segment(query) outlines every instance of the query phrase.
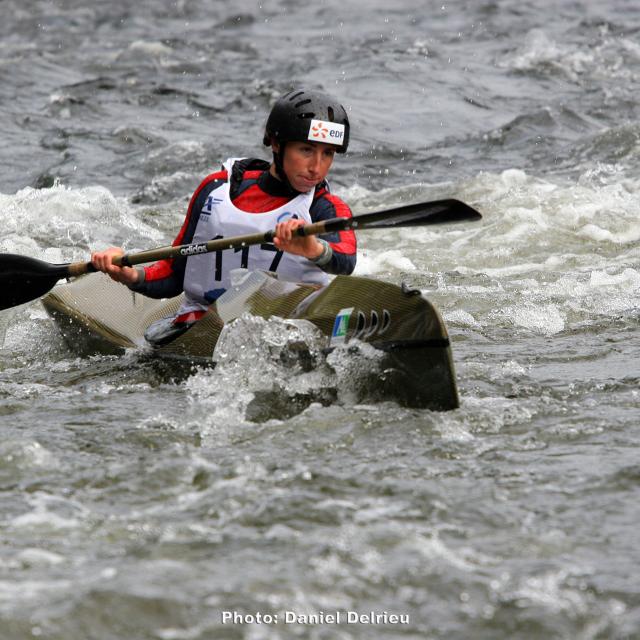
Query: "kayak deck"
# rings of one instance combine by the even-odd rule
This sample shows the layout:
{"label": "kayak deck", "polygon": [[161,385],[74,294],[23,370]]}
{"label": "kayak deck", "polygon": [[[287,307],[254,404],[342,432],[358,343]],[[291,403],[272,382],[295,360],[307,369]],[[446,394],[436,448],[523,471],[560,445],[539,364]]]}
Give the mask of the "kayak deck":
{"label": "kayak deck", "polygon": [[[362,380],[364,386],[376,384],[380,397],[394,399],[406,406],[445,410],[458,408],[459,401],[448,334],[438,311],[419,291],[405,289],[386,282],[354,276],[336,276],[327,287],[281,281],[261,272],[246,272],[241,282],[227,291],[190,329],[168,344],[153,348],[153,353],[160,356],[212,361],[219,336],[226,324],[247,313],[267,319],[272,316],[312,322],[327,338],[327,350],[347,344],[351,347],[364,341],[383,353],[377,371],[370,373],[371,380]],[[90,274],[57,286],[41,301],[70,345],[104,353],[113,353],[129,348],[152,350],[144,338],[145,329],[153,322],[176,313],[183,297],[155,300],[135,293],[102,274]]]}

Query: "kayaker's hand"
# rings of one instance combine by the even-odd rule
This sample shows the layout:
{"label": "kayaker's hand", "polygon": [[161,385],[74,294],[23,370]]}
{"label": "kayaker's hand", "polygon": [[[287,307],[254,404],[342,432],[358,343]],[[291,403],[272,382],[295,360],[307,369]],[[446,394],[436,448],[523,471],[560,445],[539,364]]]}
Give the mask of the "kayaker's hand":
{"label": "kayaker's hand", "polygon": [[94,252],[91,257],[91,261],[97,269],[109,275],[113,280],[127,285],[137,283],[139,276],[137,270],[131,267],[121,267],[113,264],[112,261],[116,256],[124,255],[124,251],[120,248],[112,247],[101,252]]}
{"label": "kayaker's hand", "polygon": [[296,228],[305,224],[304,220],[296,219],[290,219],[277,224],[275,229],[274,244],[277,249],[297,255],[300,255],[310,259],[316,258],[322,254],[323,250],[323,245],[319,242],[315,236],[294,236],[293,232]]}

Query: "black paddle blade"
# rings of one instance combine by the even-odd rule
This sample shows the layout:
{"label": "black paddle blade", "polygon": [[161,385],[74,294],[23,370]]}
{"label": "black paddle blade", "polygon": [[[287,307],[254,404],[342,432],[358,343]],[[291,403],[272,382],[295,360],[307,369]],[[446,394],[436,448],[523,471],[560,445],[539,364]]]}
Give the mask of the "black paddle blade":
{"label": "black paddle blade", "polygon": [[0,310],[16,306],[38,298],[46,293],[61,279],[68,275],[68,265],[64,264],[56,265],[25,256],[13,254],[0,254]]}
{"label": "black paddle blade", "polygon": [[429,202],[412,204],[377,212],[359,215],[353,218],[353,229],[377,229],[453,223],[458,222],[466,222],[479,220],[483,217],[478,211],[461,201],[454,199],[445,199]]}

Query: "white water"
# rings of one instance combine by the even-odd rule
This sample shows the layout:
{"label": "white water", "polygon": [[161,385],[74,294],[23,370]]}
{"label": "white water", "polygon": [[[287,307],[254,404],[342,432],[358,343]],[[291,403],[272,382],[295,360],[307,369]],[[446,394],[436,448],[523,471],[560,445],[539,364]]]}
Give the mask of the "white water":
{"label": "white water", "polygon": [[[482,211],[482,223],[361,234],[357,274],[418,286],[441,310],[451,334],[462,406],[447,414],[404,409],[393,402],[354,404],[351,388],[365,362],[337,353],[308,370],[287,358],[293,344],[305,343],[314,358],[314,338],[284,324],[245,319],[229,332],[224,367],[186,371],[135,354],[80,356],[69,349],[38,303],[0,314],[0,421],[4,433],[0,446],[0,635],[4,638],[311,638],[633,638],[639,634],[636,588],[638,497],[637,446],[640,264],[637,12],[627,3],[477,3],[466,6],[370,2],[310,4],[233,2],[140,2],[84,6],[5,0],[0,30],[0,111],[4,127],[0,189],[0,249],[53,261],[84,260],[93,250],[118,243],[133,251],[171,242],[195,185],[229,155],[259,155],[261,129],[268,105],[292,80],[335,91],[349,107],[354,131],[349,155],[336,159],[331,186],[359,212],[444,197],[458,197]],[[254,612],[385,611],[411,615],[405,627],[221,625],[221,611]]]}

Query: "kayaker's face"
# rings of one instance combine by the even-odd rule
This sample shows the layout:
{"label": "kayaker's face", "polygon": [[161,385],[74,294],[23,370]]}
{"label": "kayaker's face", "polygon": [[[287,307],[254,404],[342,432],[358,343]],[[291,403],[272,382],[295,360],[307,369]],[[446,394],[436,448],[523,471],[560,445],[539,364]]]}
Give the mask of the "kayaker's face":
{"label": "kayaker's face", "polygon": [[283,169],[292,187],[299,192],[308,192],[325,179],[331,167],[336,150],[334,146],[315,142],[288,142],[285,146],[283,162]]}

